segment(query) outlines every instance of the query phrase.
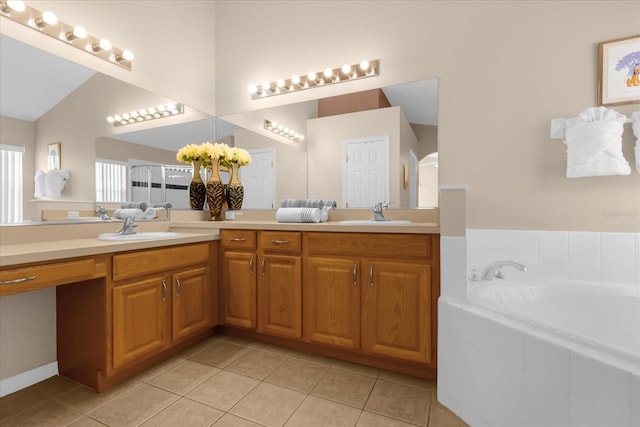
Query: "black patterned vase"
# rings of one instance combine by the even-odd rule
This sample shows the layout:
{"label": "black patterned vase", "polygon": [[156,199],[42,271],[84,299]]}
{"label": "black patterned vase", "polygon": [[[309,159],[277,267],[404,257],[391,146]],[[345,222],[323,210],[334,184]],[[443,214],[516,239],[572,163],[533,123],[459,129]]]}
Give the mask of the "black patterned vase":
{"label": "black patterned vase", "polygon": [[192,179],[189,186],[189,201],[191,209],[196,210],[203,210],[206,197],[206,188],[201,178],[200,171],[201,165],[201,161],[193,160],[193,170]]}
{"label": "black patterned vase", "polygon": [[221,213],[223,204],[225,200],[224,186],[220,178],[219,171],[219,160],[212,160],[211,171],[211,176],[206,185],[206,196],[210,214],[209,221],[221,221],[222,219]]}
{"label": "black patterned vase", "polygon": [[236,163],[231,163],[232,167],[229,182],[227,186],[226,197],[227,195],[227,203],[230,210],[238,210],[242,208],[243,199],[244,195],[244,188],[238,177],[238,171],[239,167]]}

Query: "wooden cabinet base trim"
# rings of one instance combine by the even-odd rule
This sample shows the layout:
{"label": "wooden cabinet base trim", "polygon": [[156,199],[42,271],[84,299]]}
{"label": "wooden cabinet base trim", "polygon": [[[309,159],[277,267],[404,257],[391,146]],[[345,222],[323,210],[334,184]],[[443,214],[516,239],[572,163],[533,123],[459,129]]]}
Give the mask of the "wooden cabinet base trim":
{"label": "wooden cabinet base trim", "polygon": [[408,375],[433,381],[436,381],[437,370],[424,364],[380,357],[328,347],[316,344],[312,344],[300,341],[294,341],[277,337],[261,334],[257,332],[225,326],[219,326],[219,332],[223,334],[248,339],[259,341],[292,349],[299,351],[347,361],[386,370]]}

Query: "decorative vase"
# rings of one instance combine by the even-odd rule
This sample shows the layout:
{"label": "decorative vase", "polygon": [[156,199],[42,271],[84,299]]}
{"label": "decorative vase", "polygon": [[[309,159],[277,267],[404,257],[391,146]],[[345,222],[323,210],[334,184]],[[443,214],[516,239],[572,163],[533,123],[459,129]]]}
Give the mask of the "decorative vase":
{"label": "decorative vase", "polygon": [[210,221],[222,221],[221,213],[223,204],[225,200],[224,191],[224,186],[220,178],[219,171],[219,160],[212,159],[211,170],[211,176],[206,185],[206,196],[210,214]]}
{"label": "decorative vase", "polygon": [[193,160],[193,170],[192,179],[189,186],[189,200],[191,209],[196,210],[201,210],[204,208],[204,204],[206,196],[206,188],[201,178],[200,171],[201,166],[202,162],[198,160]]}
{"label": "decorative vase", "polygon": [[232,168],[231,169],[230,179],[228,184],[226,193],[228,206],[230,210],[238,210],[242,208],[243,199],[244,195],[244,190],[243,186],[238,177],[238,171],[239,167],[236,163],[231,163]]}

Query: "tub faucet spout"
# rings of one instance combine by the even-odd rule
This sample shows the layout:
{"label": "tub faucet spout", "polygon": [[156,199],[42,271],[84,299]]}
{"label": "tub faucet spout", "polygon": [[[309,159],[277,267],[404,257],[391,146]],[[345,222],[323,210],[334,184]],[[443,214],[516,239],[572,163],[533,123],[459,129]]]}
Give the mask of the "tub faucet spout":
{"label": "tub faucet spout", "polygon": [[527,272],[527,268],[522,264],[516,262],[510,261],[498,261],[488,265],[484,270],[482,274],[482,280],[492,281],[495,278],[504,278],[504,274],[502,270],[503,267],[508,266],[513,267],[523,272]]}

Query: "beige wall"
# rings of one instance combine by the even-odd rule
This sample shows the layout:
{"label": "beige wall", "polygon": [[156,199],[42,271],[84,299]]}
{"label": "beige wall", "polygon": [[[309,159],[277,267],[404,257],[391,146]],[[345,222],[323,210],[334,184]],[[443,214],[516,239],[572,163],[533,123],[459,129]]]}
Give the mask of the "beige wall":
{"label": "beige wall", "polygon": [[343,173],[342,169],[343,141],[349,139],[354,139],[368,137],[389,136],[389,154],[390,198],[388,202],[394,206],[401,206],[399,193],[401,169],[400,160],[400,107],[391,107],[383,109],[372,110],[308,120],[307,125],[308,181],[308,197],[312,198],[336,200],[339,207],[344,207],[344,201],[342,197]]}
{"label": "beige wall", "polygon": [[36,135],[36,128],[34,122],[25,121],[4,116],[0,116],[0,144],[5,144],[23,146],[25,150],[23,157],[23,217],[26,219],[35,218],[35,211],[33,205],[30,201],[33,197],[35,189],[34,175],[35,175],[34,167]]}
{"label": "beige wall", "polygon": [[96,157],[126,162],[130,159],[140,159],[156,163],[173,165],[177,164],[176,157],[176,152],[126,142],[106,137],[100,137],[95,139],[95,153]]}
{"label": "beige wall", "polygon": [[[216,43],[216,110],[222,113],[251,109],[433,77],[439,78],[439,123],[440,185],[469,185],[468,226],[476,228],[640,231],[640,174],[635,170],[631,176],[570,179],[565,178],[566,152],[562,142],[548,138],[551,118],[572,117],[596,103],[597,65],[597,42],[637,34],[640,20],[640,1],[597,1],[378,1],[374,2],[344,1],[339,3],[322,1],[242,2],[220,2],[216,4],[216,34],[235,34]],[[381,59],[381,77],[251,102],[245,88],[252,83],[364,59]],[[632,141],[628,125],[623,145],[626,158],[633,162]],[[627,114],[638,109],[638,105],[618,106],[616,110]],[[286,24],[264,16],[288,16]],[[442,206],[442,216],[447,216],[447,206]]]}
{"label": "beige wall", "polygon": [[418,140],[418,150],[417,155],[419,160],[423,159],[427,155],[438,151],[438,127],[436,126],[412,124],[411,126]]}

